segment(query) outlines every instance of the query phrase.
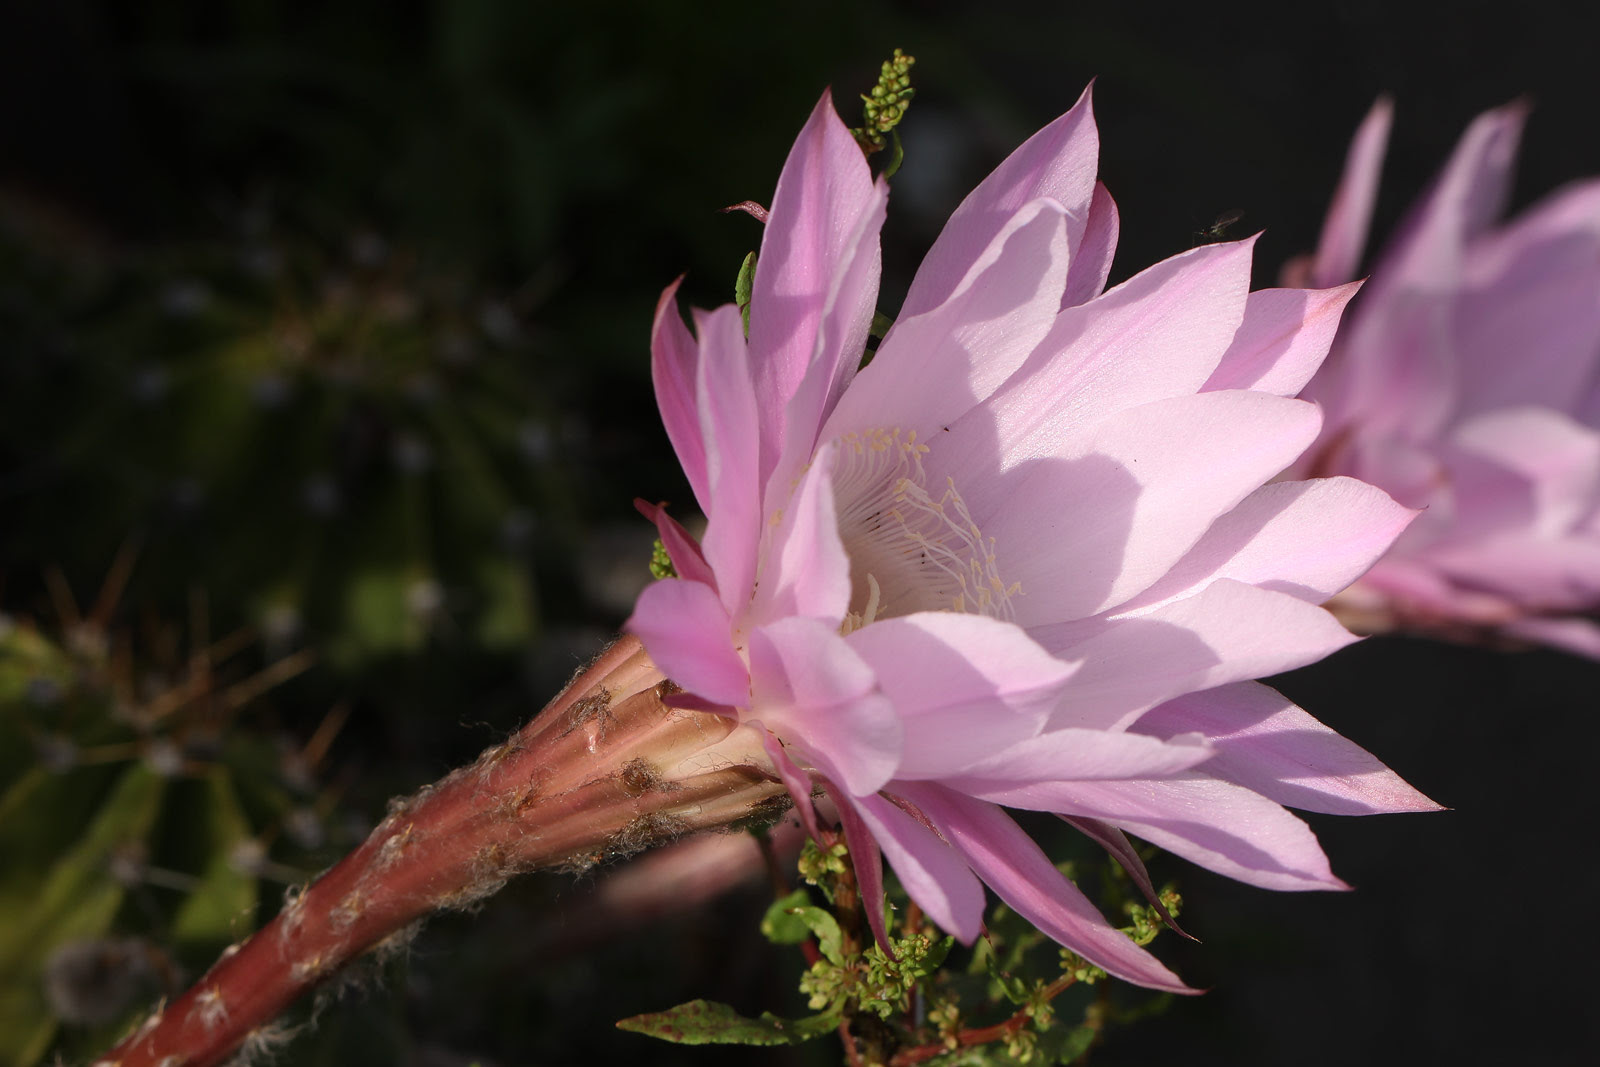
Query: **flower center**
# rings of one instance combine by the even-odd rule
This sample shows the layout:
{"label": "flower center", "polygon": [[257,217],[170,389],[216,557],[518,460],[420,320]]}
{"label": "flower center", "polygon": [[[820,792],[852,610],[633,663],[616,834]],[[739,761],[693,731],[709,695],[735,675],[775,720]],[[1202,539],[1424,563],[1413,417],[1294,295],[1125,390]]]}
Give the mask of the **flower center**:
{"label": "flower center", "polygon": [[844,629],[848,632],[882,618],[930,610],[976,613],[1013,621],[1012,596],[1021,594],[1020,584],[1003,583],[996,562],[993,537],[985,540],[950,478],[936,497],[928,491],[923,459],[930,449],[918,441],[915,430],[881,429],[845,434],[840,438],[834,485],[840,535],[851,562],[852,597]]}

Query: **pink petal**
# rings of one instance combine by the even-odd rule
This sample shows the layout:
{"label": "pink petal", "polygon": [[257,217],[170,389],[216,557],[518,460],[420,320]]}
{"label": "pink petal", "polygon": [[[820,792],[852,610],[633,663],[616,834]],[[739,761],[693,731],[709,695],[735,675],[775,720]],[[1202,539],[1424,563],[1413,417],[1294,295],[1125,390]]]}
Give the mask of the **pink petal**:
{"label": "pink petal", "polygon": [[1169,742],[1138,734],[1071,727],[1047,732],[1015,744],[997,753],[975,757],[965,766],[953,768],[942,775],[948,783],[965,792],[977,793],[976,785],[993,786],[1043,782],[1162,777],[1190,769],[1211,759],[1211,748],[1196,737],[1182,738]]}
{"label": "pink petal", "polygon": [[1472,590],[1499,594],[1506,599],[1543,612],[1575,611],[1591,608],[1600,601],[1600,541],[1585,539],[1546,540],[1523,537],[1510,537],[1429,549],[1425,562],[1438,571]]}
{"label": "pink petal", "polygon": [[955,479],[983,535],[994,538],[1004,580],[1021,582],[1021,595],[1010,598],[1019,623],[1029,628],[1095,614],[1122,603],[1149,587],[1192,549],[1213,522],[1286,467],[1316,436],[1320,414],[1311,404],[1261,393],[1231,391],[1183,396],[1146,404],[1103,421],[1090,432],[1061,443],[1055,455],[1022,463],[1001,477]]}
{"label": "pink petal", "polygon": [[1332,730],[1267,686],[1248,681],[1191,694],[1155,707],[1135,723],[1132,729],[1161,738],[1198,730],[1215,747],[1216,757],[1205,765],[1203,773],[1241,785],[1280,804],[1323,813],[1346,815],[1440,810],[1440,806],[1415,790],[1374,756]]}
{"label": "pink petal", "polygon": [[1392,554],[1383,559],[1346,594],[1359,602],[1374,593],[1398,602],[1406,613],[1426,617],[1433,616],[1487,626],[1503,625],[1520,615],[1513,602],[1502,596],[1481,591],[1460,589],[1423,558],[1411,559]]}
{"label": "pink petal", "polygon": [[[1593,510],[1600,481],[1600,432],[1582,425],[1566,415],[1546,407],[1503,408],[1477,416],[1459,426],[1451,438],[1455,447],[1516,476],[1527,488],[1527,501],[1530,511],[1521,522],[1532,532],[1553,537],[1568,532]],[[1459,486],[1458,499],[1464,511],[1469,506],[1471,486]]]}
{"label": "pink petal", "polygon": [[[972,505],[975,485],[984,484],[977,465],[989,463],[997,450],[1009,466],[1014,457],[1057,454],[1105,417],[1152,401],[1194,394],[1199,390],[1233,340],[1245,312],[1253,241],[1207,245],[1158,263],[1085,305],[1063,309],[1029,360],[990,402],[956,423],[929,461],[954,477]],[[1006,489],[997,493],[1002,500],[1012,496]]]}
{"label": "pink petal", "polygon": [[[937,308],[952,297],[1017,211],[1040,198],[1050,198],[1067,212],[1068,243],[1077,257],[1080,245],[1091,244],[1081,236],[1091,215],[1098,164],[1098,136],[1092,114],[1092,88],[1086,89],[1072,109],[1031,137],[969,194],[948,221],[915,276],[900,315],[906,319]],[[1064,287],[1059,285],[1053,295],[1059,299]],[[1092,263],[1098,254],[1091,251],[1086,254]]]}
{"label": "pink petal", "polygon": [[1082,664],[1068,681],[1052,727],[1120,728],[1154,705],[1182,694],[1277,673],[1318,660],[1357,640],[1326,611],[1293,596],[1221,578],[1197,594],[1134,617],[1110,619],[1087,639],[1059,639],[1046,627],[1032,633],[1056,655]]}
{"label": "pink petal", "polygon": [[784,495],[816,448],[819,431],[856,373],[864,353],[867,336],[875,308],[881,258],[878,236],[884,221],[887,202],[887,185],[881,180],[874,186],[872,200],[858,218],[856,231],[848,240],[822,312],[814,355],[785,410],[782,449],[766,480],[768,495]]}
{"label": "pink petal", "polygon": [[697,386],[698,405],[707,461],[707,481],[710,497],[704,509],[709,523],[702,544],[704,555],[717,577],[717,585],[729,616],[737,617],[748,602],[754,582],[757,553],[762,526],[757,468],[758,413],[750,376],[749,357],[739,311],[735,305],[727,305],[713,312],[696,312],[701,354]]}
{"label": "pink petal", "polygon": [[845,641],[872,667],[884,694],[892,701],[907,727],[904,748],[896,778],[937,778],[1002,747],[1038,733],[1073,667],[1050,656],[1016,626],[983,616],[951,612],[925,612],[875,622],[850,634]]}
{"label": "pink petal", "polygon": [[1067,243],[1063,208],[1052,201],[1037,200],[1017,212],[1004,225],[949,299],[917,316],[901,315],[871,362],[856,376],[829,420],[822,436],[829,439],[852,430],[899,427],[927,432],[956,418],[989,396],[1031,352],[1054,320],[1067,268]]}
{"label": "pink petal", "polygon": [[1589,619],[1571,617],[1567,618],[1527,618],[1513,622],[1503,629],[1507,635],[1556,648],[1593,659],[1600,659],[1600,625]]}
{"label": "pink petal", "polygon": [[652,376],[658,405],[665,429],[702,511],[709,507],[705,452],[698,412],[696,386],[699,356],[696,344],[679,314],[675,300],[681,277],[664,290],[658,302],[652,328]]}
{"label": "pink petal", "polygon": [[678,576],[684,580],[701,583],[716,589],[715,577],[704,557],[698,544],[681,524],[671,517],[662,506],[636,498],[635,507],[658,528],[658,533]]}
{"label": "pink petal", "polygon": [[834,627],[810,618],[790,616],[750,632],[751,712],[836,782],[858,796],[874,793],[888,781],[898,764],[902,741],[902,727],[890,701],[878,692],[872,669],[849,647]]}
{"label": "pink petal", "polygon": [[641,593],[632,617],[624,624],[624,630],[639,636],[655,664],[677,684],[697,696],[716,704],[737,708],[749,706],[749,676],[743,661],[734,650],[728,615],[715,590],[699,582],[671,579],[654,582]]}
{"label": "pink petal", "polygon": [[1343,889],[1349,887],[1332,874],[1325,855],[1308,826],[1276,803],[1238,785],[1208,776],[1202,769],[1171,778],[1113,781],[1038,783],[1010,787],[991,785],[971,791],[980,799],[1022,808],[1100,819],[1215,872],[1260,887],[1281,890]]}
{"label": "pink petal", "polygon": [[1326,357],[1346,305],[1362,283],[1354,282],[1336,288],[1320,290],[1292,289],[1267,289],[1249,293],[1244,319],[1227,351],[1202,390],[1247,389],[1294,397],[1305,385]]}
{"label": "pink petal", "polygon": [[932,830],[880,796],[849,798],[855,814],[870,831],[910,898],[941,928],[970,945],[983,928],[984,894],[982,885],[964,859]]}
{"label": "pink petal", "polygon": [[1309,281],[1314,288],[1331,288],[1356,278],[1367,236],[1393,116],[1393,102],[1383,95],[1375,103],[1357,130],[1345,162],[1343,174],[1324,223]]}
{"label": "pink petal", "polygon": [[763,746],[791,797],[796,811],[809,836],[816,841],[822,841],[813,800],[813,782],[809,774],[798,766],[789,755],[782,741],[758,720],[751,720],[751,725],[763,729]]}
{"label": "pink petal", "polygon": [[1394,502],[1385,492],[1363,482],[1344,477],[1296,482],[1278,482],[1263,486],[1214,523],[1192,550],[1155,584],[1119,609],[1119,613],[1137,611],[1184,596],[1218,578],[1229,578],[1246,584],[1281,591],[1318,605],[1351,584],[1381,558],[1417,513]]}
{"label": "pink petal", "polygon": [[881,852],[874,831],[859,813],[850,796],[842,790],[833,792],[852,867],[855,872],[859,896],[877,945],[892,959],[895,955],[889,941],[886,924]]}
{"label": "pink petal", "polygon": [[1072,250],[1070,264],[1061,306],[1065,308],[1085,303],[1103,293],[1110,272],[1119,234],[1119,217],[1115,202],[1103,184],[1096,182],[1091,202],[1087,222],[1081,241]]}
{"label": "pink petal", "polygon": [[[775,458],[784,440],[785,410],[816,354],[823,321],[831,303],[835,328],[825,360],[834,365],[842,358],[860,358],[859,346],[852,355],[839,347],[864,341],[876,298],[877,270],[857,272],[845,269],[860,254],[876,268],[877,230],[863,231],[860,222],[882,200],[858,145],[835,113],[828,93],[824,92],[796,141],[780,175],[757,262],[750,308],[750,346],[757,355],[752,370],[760,415],[761,455]],[[842,272],[853,279],[846,291],[836,288]],[[763,464],[763,474],[773,466],[771,458]]]}
{"label": "pink petal", "polygon": [[1590,181],[1551,196],[1504,229],[1481,237],[1469,250],[1464,287],[1455,303],[1457,353],[1461,369],[1461,412],[1468,414],[1504,407],[1540,405],[1573,412],[1594,382],[1600,351],[1600,273],[1600,182]]}
{"label": "pink petal", "polygon": [[1456,292],[1461,284],[1467,243],[1499,214],[1508,193],[1516,149],[1527,108],[1518,103],[1483,114],[1469,128],[1431,191],[1413,210],[1375,269],[1356,313],[1340,337],[1341,364],[1336,380],[1320,383],[1308,395],[1328,403],[1336,417],[1330,419],[1330,431],[1336,431],[1348,417],[1358,419],[1368,434],[1392,433],[1415,438],[1431,434],[1445,423],[1454,407],[1458,388],[1452,319]]}
{"label": "pink petal", "polygon": [[776,513],[780,519],[767,548],[749,618],[752,626],[787,616],[803,616],[821,620],[837,628],[847,610],[851,592],[850,561],[839,536],[832,481],[835,447],[831,441],[820,450],[786,505]]}
{"label": "pink petal", "polygon": [[1067,823],[1106,849],[1140,890],[1149,905],[1153,907],[1168,927],[1191,941],[1199,941],[1179,926],[1158,894],[1141,857],[1127,837],[1117,828],[1099,820],[1072,816],[1059,816]]}
{"label": "pink petal", "polygon": [[1386,291],[1396,285],[1435,285],[1460,275],[1463,248],[1468,240],[1489,227],[1502,212],[1510,193],[1516,154],[1529,106],[1523,101],[1483,113],[1467,128],[1446,166],[1423,199],[1411,211],[1373,273],[1375,285]]}
{"label": "pink petal", "polygon": [[1183,993],[1195,992],[1145,950],[1108,924],[1078,888],[1060,873],[1036,844],[999,808],[930,784],[905,788],[905,795],[933,820],[943,835],[1003,901],[1045,934],[1111,974],[1142,986]]}

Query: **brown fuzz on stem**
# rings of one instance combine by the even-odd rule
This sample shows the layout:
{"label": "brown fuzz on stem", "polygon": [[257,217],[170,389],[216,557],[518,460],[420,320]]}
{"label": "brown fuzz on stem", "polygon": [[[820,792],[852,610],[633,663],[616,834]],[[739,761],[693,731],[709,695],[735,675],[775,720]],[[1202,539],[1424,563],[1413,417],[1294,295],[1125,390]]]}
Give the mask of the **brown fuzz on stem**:
{"label": "brown fuzz on stem", "polygon": [[693,832],[733,826],[753,816],[768,815],[785,794],[754,730],[712,713],[669,708],[662,701],[672,689],[632,636],[611,645],[516,736],[412,797],[392,803],[389,814],[360,847],[306,888],[291,892],[278,916],[240,946],[230,950],[184,995],[154,1013],[93,1067],[205,1067],[288,1034],[275,1018],[309,989],[434,911],[469,906],[496,891],[513,875],[541,869],[580,869]]}

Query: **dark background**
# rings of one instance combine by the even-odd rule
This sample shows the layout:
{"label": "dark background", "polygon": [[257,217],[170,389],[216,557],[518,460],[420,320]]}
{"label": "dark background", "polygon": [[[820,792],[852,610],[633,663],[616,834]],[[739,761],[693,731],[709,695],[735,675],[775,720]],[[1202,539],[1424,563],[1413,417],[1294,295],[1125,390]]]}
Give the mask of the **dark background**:
{"label": "dark background", "polygon": [[[1375,225],[1385,233],[1478,111],[1524,95],[1534,103],[1519,167],[1517,206],[1600,169],[1593,14],[1576,21],[1570,4],[1151,5],[900,3],[562,5],[503,1],[10,5],[0,17],[0,421],[0,608],[46,627],[56,613],[41,575],[54,564],[86,599],[130,536],[144,546],[117,618],[182,613],[197,586],[209,591],[212,622],[253,621],[271,638],[258,577],[318,554],[284,642],[325,650],[320,666],[277,694],[262,721],[303,738],[336,701],[354,709],[327,774],[346,783],[338,804],[358,823],[379,813],[383,797],[435,778],[523,719],[623,615],[649,549],[632,497],[687,499],[648,395],[647,335],[657,292],[682,271],[693,303],[722,303],[759,226],[716,209],[747,197],[766,203],[789,142],[824,85],[847,118],[893,46],[917,56],[914,103],[885,233],[885,309],[891,309],[945,215],[985,171],[1095,79],[1103,177],[1121,207],[1122,232],[1113,281],[1184,248],[1223,211],[1241,208],[1258,244],[1257,285],[1314,241],[1351,132],[1380,91],[1395,95],[1398,115]],[[1269,894],[1165,860],[1189,900],[1184,924],[1206,943],[1159,950],[1208,994],[1114,1036],[1093,1063],[1577,1063],[1600,1035],[1585,1009],[1597,942],[1589,912],[1600,891],[1590,764],[1600,667],[1568,657],[1375,640],[1281,681],[1284,690],[1454,810],[1425,816],[1313,821],[1351,894]],[[705,994],[778,1010],[789,979],[752,937],[761,894],[565,957],[545,950],[529,926],[580,914],[593,881],[545,876],[516,887],[471,920],[441,920],[418,943],[408,974],[292,1048],[288,1062],[577,1063],[602,1054],[671,1063],[676,1051],[610,1030],[610,1019]],[[418,356],[396,380],[296,369],[297,396],[341,396],[339,419],[260,426],[232,464],[191,464],[210,437],[162,437],[219,405],[223,379],[184,375],[299,300],[314,303],[351,278],[374,301],[415,286],[428,310],[408,325]],[[356,568],[438,578],[447,603],[413,631],[389,635],[340,590]],[[361,450],[373,438],[403,454],[413,432],[436,456],[424,546],[388,518],[392,484]],[[307,546],[293,535],[314,521],[261,489],[284,471],[295,493],[330,470],[346,504]],[[204,329],[146,321],[139,310],[194,283],[233,299]],[[405,406],[430,388],[459,413],[468,444],[452,450],[437,420]],[[202,383],[147,409],[130,400],[153,370]],[[494,490],[453,511],[449,488],[475,456]],[[478,362],[452,370],[451,329],[472,334]],[[514,622],[494,623],[504,582],[520,583]],[[767,1062],[763,1053],[716,1050],[686,1061]],[[507,404],[539,412],[542,422],[504,427]],[[504,553],[485,530],[523,532]],[[266,252],[292,265],[245,273]]]}

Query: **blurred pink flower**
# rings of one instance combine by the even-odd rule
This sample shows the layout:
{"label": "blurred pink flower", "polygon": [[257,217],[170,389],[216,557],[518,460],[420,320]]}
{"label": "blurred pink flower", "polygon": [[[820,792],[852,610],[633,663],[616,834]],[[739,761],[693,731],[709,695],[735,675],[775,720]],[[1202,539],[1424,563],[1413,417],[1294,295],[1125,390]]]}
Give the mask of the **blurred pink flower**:
{"label": "blurred pink flower", "polygon": [[857,374],[876,302],[886,192],[824,96],[801,133],[781,174],[757,263],[747,341],[736,306],[695,313],[696,337],[683,326],[671,286],[659,305],[653,340],[655,383],[663,420],[709,526],[698,545],[662,509],[648,506],[680,575],[646,588],[628,625],[690,706],[717,710],[758,728],[808,822],[814,783],[835,801],[867,900],[881,899],[881,849],[912,898],[943,928],[970,942],[981,930],[985,884],[1044,932],[1113,974],[1150,987],[1185,990],[1177,977],[1108,923],[1000,806],[1057,812],[1139,869],[1122,830],[1251,884],[1281,889],[1341,888],[1309,828],[1279,805],[1355,814],[1436,807],[1365,752],[1251,679],[1315,661],[1355,639],[1318,605],[1361,574],[1413,517],[1383,493],[1351,479],[1269,484],[1318,435],[1318,408],[1291,398],[1318,365],[1353,289],[1248,291],[1253,240],[1194,248],[1103,292],[1117,233],[1116,206],[1096,179],[1098,144],[1088,96],[1016,151],[958,207],[918,271],[894,328]]}
{"label": "blurred pink flower", "polygon": [[[1582,182],[1552,194],[1508,224],[1495,225],[1510,191],[1514,158],[1527,109],[1517,103],[1483,114],[1470,126],[1441,175],[1395,234],[1334,342],[1332,353],[1303,394],[1322,404],[1326,419],[1319,439],[1294,468],[1301,475],[1347,474],[1368,481],[1423,512],[1379,563],[1336,603],[1340,616],[1359,629],[1415,628],[1464,638],[1495,634],[1549,644],[1600,658],[1600,626],[1577,615],[1600,607],[1600,241],[1600,181]],[[1315,257],[1290,265],[1285,281],[1316,286],[1336,285],[1355,275],[1366,236],[1391,119],[1391,103],[1380,99],[1357,133]]]}

